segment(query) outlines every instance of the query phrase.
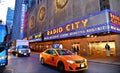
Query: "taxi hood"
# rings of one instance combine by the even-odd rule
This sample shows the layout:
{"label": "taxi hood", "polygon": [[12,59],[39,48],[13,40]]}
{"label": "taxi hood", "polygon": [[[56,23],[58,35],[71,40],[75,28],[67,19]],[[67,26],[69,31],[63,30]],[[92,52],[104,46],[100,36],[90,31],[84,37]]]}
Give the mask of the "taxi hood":
{"label": "taxi hood", "polygon": [[79,60],[86,59],[84,57],[77,55],[73,54],[75,55],[62,55],[61,57],[68,60]]}

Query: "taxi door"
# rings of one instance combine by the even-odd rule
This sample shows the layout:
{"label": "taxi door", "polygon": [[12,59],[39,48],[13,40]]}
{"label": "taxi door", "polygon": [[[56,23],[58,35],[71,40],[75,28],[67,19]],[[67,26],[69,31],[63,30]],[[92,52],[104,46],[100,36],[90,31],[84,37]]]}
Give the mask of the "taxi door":
{"label": "taxi door", "polygon": [[49,63],[53,66],[55,66],[57,58],[57,54],[56,54],[55,50],[51,50],[51,53]]}

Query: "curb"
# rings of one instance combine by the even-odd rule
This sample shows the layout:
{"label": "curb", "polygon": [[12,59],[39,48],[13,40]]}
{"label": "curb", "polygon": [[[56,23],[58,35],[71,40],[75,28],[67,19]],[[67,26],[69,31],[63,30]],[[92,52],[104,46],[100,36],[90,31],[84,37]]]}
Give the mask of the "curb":
{"label": "curb", "polygon": [[88,60],[88,62],[92,62],[101,63],[107,64],[118,65],[120,66],[120,62],[114,62],[104,61],[92,60]]}

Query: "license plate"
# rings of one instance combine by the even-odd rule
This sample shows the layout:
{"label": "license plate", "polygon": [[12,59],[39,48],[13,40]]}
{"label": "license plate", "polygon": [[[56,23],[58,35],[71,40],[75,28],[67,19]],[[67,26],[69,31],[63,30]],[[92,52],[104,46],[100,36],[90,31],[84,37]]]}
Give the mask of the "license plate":
{"label": "license plate", "polygon": [[27,55],[25,52],[24,55]]}
{"label": "license plate", "polygon": [[81,67],[84,67],[86,65],[82,64],[81,63]]}

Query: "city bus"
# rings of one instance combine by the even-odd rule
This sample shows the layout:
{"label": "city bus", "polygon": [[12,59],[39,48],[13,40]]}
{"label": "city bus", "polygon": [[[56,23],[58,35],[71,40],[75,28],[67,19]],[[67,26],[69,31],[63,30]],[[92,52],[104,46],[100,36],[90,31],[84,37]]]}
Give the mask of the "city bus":
{"label": "city bus", "polygon": [[7,40],[6,42],[7,33],[7,29],[6,25],[4,25],[0,24],[0,68],[5,67],[8,63],[8,53],[7,42],[6,44]]}

